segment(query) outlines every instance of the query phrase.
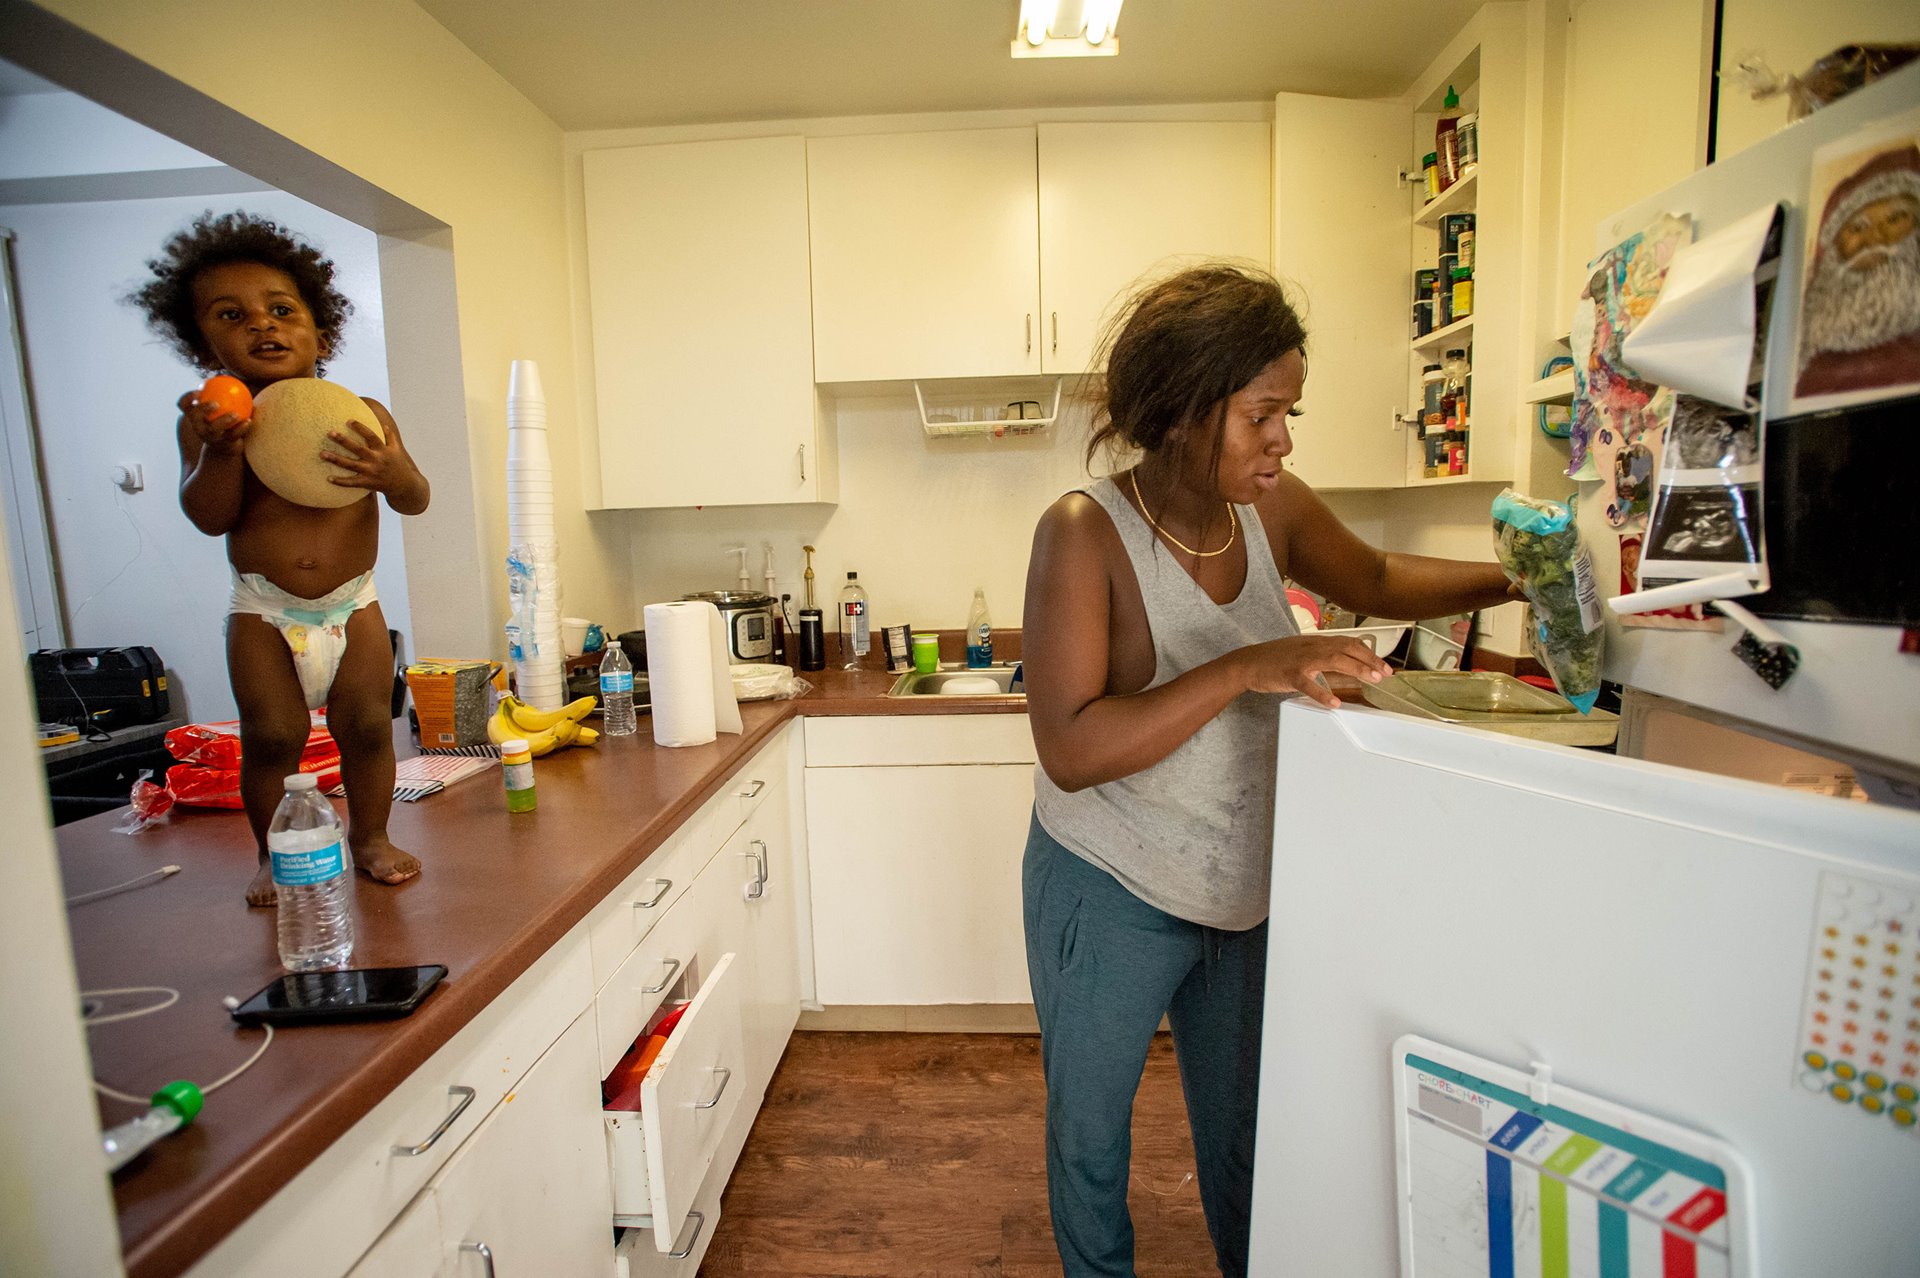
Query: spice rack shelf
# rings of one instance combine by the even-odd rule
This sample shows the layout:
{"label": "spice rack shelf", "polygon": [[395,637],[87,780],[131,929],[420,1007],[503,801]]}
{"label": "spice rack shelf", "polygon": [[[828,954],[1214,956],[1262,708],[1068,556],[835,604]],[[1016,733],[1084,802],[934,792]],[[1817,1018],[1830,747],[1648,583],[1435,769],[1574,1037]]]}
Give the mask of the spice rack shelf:
{"label": "spice rack shelf", "polygon": [[1470,341],[1474,323],[1473,318],[1469,316],[1455,321],[1412,341],[1411,348],[1414,352],[1424,354],[1442,352],[1448,347],[1461,345]]}
{"label": "spice rack shelf", "polygon": [[1476,211],[1478,165],[1469,169],[1450,187],[1433,200],[1427,202],[1414,217],[1415,226],[1437,227],[1445,216],[1452,213]]}

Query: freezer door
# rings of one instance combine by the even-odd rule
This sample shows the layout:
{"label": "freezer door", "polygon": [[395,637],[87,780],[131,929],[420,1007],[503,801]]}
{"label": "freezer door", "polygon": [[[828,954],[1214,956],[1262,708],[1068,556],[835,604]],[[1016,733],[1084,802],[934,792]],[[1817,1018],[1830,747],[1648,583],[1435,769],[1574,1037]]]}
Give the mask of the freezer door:
{"label": "freezer door", "polygon": [[[1522,1068],[1541,1060],[1567,1085],[1723,1139],[1751,1164],[1759,1273],[1911,1276],[1920,1241],[1920,1138],[1848,1094],[1843,1102],[1803,1061],[1824,928],[1873,937],[1878,969],[1893,967],[1901,984],[1870,985],[1868,1008],[1890,1007],[1883,1074],[1896,1081],[1903,1060],[1920,1069],[1919,986],[1911,953],[1885,955],[1884,946],[1912,933],[1920,887],[1920,815],[1352,708],[1329,712],[1296,700],[1281,710],[1270,954],[1259,1102],[1251,1273],[1392,1274],[1399,1266],[1390,1051],[1407,1032]],[[1877,896],[1863,914],[1835,896],[1847,884]]]}

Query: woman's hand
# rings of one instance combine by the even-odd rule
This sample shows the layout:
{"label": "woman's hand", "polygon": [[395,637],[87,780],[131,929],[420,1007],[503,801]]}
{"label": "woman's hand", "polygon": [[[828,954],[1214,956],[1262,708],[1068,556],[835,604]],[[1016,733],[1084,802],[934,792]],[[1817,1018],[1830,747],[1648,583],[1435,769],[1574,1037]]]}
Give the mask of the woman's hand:
{"label": "woman's hand", "polygon": [[233,454],[241,451],[246,437],[253,427],[252,418],[239,416],[231,412],[217,413],[212,405],[201,403],[192,390],[181,396],[177,403],[183,424],[200,443],[203,450],[221,454]]}
{"label": "woman's hand", "polygon": [[1236,653],[1244,663],[1250,691],[1269,693],[1301,693],[1330,708],[1337,708],[1341,703],[1320,677],[1326,674],[1340,674],[1368,683],[1376,683],[1391,673],[1390,667],[1362,642],[1350,636],[1302,635],[1250,646]]}

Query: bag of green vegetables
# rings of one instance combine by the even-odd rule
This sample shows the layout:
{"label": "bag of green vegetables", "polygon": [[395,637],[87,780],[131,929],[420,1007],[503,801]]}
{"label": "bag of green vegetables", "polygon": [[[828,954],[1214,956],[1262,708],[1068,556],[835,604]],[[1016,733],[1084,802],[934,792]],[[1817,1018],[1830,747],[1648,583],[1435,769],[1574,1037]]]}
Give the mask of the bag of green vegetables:
{"label": "bag of green vegetables", "polygon": [[1531,605],[1534,624],[1529,641],[1536,657],[1547,667],[1558,690],[1584,714],[1592,709],[1601,685],[1600,658],[1604,629],[1591,559],[1577,532],[1570,504],[1528,497],[1506,488],[1495,499],[1491,507],[1497,557],[1508,578],[1521,586]]}

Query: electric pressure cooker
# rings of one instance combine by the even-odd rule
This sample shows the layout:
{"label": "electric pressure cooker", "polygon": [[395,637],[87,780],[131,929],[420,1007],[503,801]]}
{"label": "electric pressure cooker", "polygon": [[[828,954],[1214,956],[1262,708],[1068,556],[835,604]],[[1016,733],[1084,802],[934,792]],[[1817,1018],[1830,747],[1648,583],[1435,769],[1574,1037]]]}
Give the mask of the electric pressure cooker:
{"label": "electric pressure cooker", "polygon": [[710,591],[684,595],[683,600],[711,602],[720,612],[726,633],[730,662],[737,663],[766,661],[773,653],[773,621],[775,601],[768,594],[731,591]]}

